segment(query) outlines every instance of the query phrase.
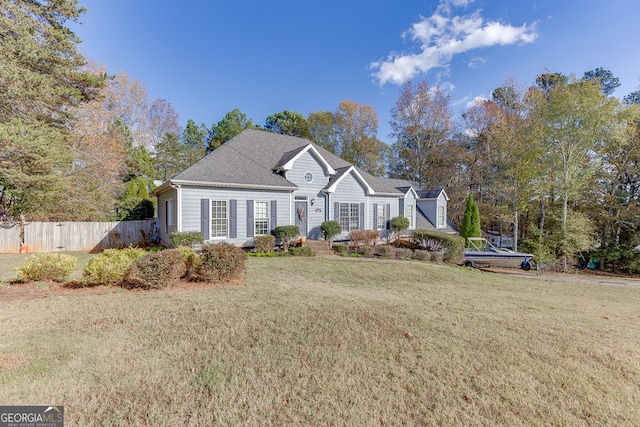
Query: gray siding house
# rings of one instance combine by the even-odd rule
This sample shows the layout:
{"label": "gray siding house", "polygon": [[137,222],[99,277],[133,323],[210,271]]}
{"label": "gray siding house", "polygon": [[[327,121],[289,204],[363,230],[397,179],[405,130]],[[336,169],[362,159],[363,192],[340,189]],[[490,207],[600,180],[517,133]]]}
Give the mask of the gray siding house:
{"label": "gray siding house", "polygon": [[241,246],[252,246],[255,236],[270,234],[279,225],[298,225],[301,235],[311,239],[323,239],[320,226],[325,220],[337,220],[344,231],[340,237],[348,239],[349,231],[363,229],[380,230],[383,237],[389,235],[389,220],[395,216],[404,215],[410,219],[410,229],[426,229],[455,233],[446,219],[446,205],[448,198],[443,190],[424,191],[409,181],[375,177],[306,139],[257,130],[245,130],[187,169],[154,190],[158,203],[158,219],[159,235],[162,243],[169,244],[169,234],[174,231],[200,231],[208,242],[226,241]]}

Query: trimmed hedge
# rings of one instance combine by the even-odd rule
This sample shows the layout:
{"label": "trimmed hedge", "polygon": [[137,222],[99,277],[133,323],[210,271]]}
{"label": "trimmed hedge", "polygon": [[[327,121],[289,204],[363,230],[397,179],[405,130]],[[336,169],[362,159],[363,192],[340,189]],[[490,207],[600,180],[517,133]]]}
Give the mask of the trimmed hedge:
{"label": "trimmed hedge", "polygon": [[311,257],[316,255],[311,248],[311,247],[307,246],[303,246],[301,247],[291,247],[289,251],[289,253],[293,256],[300,256]]}
{"label": "trimmed hedge", "polygon": [[52,280],[58,282],[63,282],[71,273],[77,264],[79,259],[71,255],[56,253],[37,253],[26,258],[23,264],[16,269],[20,281],[29,282],[29,281]]}
{"label": "trimmed hedge", "polygon": [[258,236],[254,238],[254,246],[255,252],[260,253],[269,253],[274,252],[275,248],[275,237],[272,235],[264,235],[262,236]]}
{"label": "trimmed hedge", "polygon": [[204,239],[202,233],[198,231],[189,231],[181,232],[175,231],[169,234],[171,243],[176,246],[187,246],[200,245],[204,243]]}
{"label": "trimmed hedge", "polygon": [[221,281],[227,280],[235,276],[244,270],[247,257],[246,253],[240,248],[232,244],[225,242],[214,244],[205,244],[202,248],[201,258],[202,262],[198,269],[198,273],[201,278],[208,281],[212,281],[216,280]]}
{"label": "trimmed hedge", "polygon": [[88,262],[83,271],[83,276],[87,284],[94,285],[118,284],[125,279],[132,265],[139,259],[146,255],[147,251],[137,248],[125,248],[123,249],[108,249],[95,257]]}
{"label": "trimmed hedge", "polygon": [[275,237],[280,239],[282,243],[284,251],[288,251],[291,241],[300,234],[299,227],[292,225],[287,226],[279,226],[274,229],[274,233]]}
{"label": "trimmed hedge", "polygon": [[122,284],[125,287],[139,287],[145,289],[162,289],[167,287],[187,273],[186,257],[178,249],[167,249],[167,250],[156,252],[149,252],[143,257],[137,260],[131,267],[126,279]]}
{"label": "trimmed hedge", "polygon": [[330,221],[325,221],[321,224],[320,228],[324,235],[326,240],[330,241],[330,245],[332,245],[334,237],[342,232],[342,228],[338,221],[332,220],[328,220]]}
{"label": "trimmed hedge", "polygon": [[455,263],[462,263],[463,259],[465,243],[465,239],[444,233],[425,230],[414,230],[412,234],[412,241],[414,243],[422,248],[432,252],[439,252],[443,253],[444,261],[449,261]]}

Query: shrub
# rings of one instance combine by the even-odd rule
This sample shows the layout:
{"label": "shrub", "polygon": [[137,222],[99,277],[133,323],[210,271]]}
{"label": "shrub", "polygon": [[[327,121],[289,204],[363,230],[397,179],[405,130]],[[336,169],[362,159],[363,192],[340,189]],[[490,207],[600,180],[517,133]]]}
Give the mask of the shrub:
{"label": "shrub", "polygon": [[405,248],[394,248],[394,258],[399,259],[410,259],[412,256],[413,252],[411,249]]}
{"label": "shrub", "polygon": [[334,252],[340,255],[345,255],[349,253],[349,246],[345,244],[341,243],[339,243],[334,245],[333,244],[332,250],[333,248]]}
{"label": "shrub", "polygon": [[202,233],[198,231],[185,231],[183,232],[175,231],[169,234],[170,239],[171,243],[175,246],[186,246],[201,245],[204,243],[204,239]]}
{"label": "shrub", "polygon": [[275,246],[275,237],[271,235],[264,235],[255,237],[254,242],[254,247],[256,252],[261,253],[269,253],[274,252]]}
{"label": "shrub", "polygon": [[394,247],[390,245],[382,245],[376,247],[376,254],[382,257],[388,258],[392,258],[394,254]]}
{"label": "shrub", "polygon": [[202,249],[202,263],[198,269],[199,275],[206,280],[226,280],[241,272],[244,268],[247,255],[240,247],[225,242],[214,244],[205,244]]}
{"label": "shrub", "polygon": [[312,247],[306,246],[302,246],[300,247],[291,247],[289,251],[292,256],[302,256],[309,257],[314,256],[316,255],[311,248]]}
{"label": "shrub", "polygon": [[381,233],[377,230],[355,230],[350,232],[350,241],[352,245],[356,247],[365,245],[366,246],[374,246]]}
{"label": "shrub", "polygon": [[465,243],[465,239],[444,233],[425,230],[414,230],[412,234],[412,242],[422,248],[432,252],[442,252],[444,260],[456,263],[462,263],[463,259]]}
{"label": "shrub", "polygon": [[128,271],[135,261],[143,257],[147,253],[143,249],[135,248],[125,248],[123,249],[108,249],[95,257],[88,262],[83,271],[83,276],[88,284],[96,285],[117,284],[123,281],[127,275]]}
{"label": "shrub", "polygon": [[360,247],[357,252],[366,257],[373,257],[375,253],[375,248],[372,246],[367,245]]}
{"label": "shrub", "polygon": [[179,246],[175,249],[183,255],[185,264],[185,276],[189,276],[195,274],[202,262],[202,258],[197,254],[193,248],[186,246]]}
{"label": "shrub", "polygon": [[38,253],[28,257],[21,266],[16,269],[20,280],[28,282],[28,281],[51,280],[59,282],[63,282],[71,273],[77,264],[78,260],[76,257],[67,254],[53,253]]}
{"label": "shrub", "polygon": [[342,231],[341,225],[337,221],[333,220],[329,220],[322,223],[320,227],[324,235],[326,240],[329,240],[330,247],[333,243],[333,238],[337,235],[341,233]]}
{"label": "shrub", "polygon": [[155,214],[155,207],[152,201],[148,199],[139,197],[133,197],[125,199],[119,203],[118,210],[115,219],[119,221],[143,220],[147,219],[154,218]]}
{"label": "shrub", "polygon": [[290,226],[279,226],[275,228],[274,233],[275,237],[280,239],[284,249],[284,251],[288,251],[289,246],[292,239],[296,237],[300,234],[298,226],[288,225]]}
{"label": "shrub", "polygon": [[401,215],[395,217],[391,219],[390,226],[393,232],[396,233],[397,239],[399,241],[402,232],[408,229],[410,223],[409,219]]}
{"label": "shrub", "polygon": [[430,261],[432,258],[431,252],[430,252],[426,250],[415,250],[412,255],[412,258],[417,260],[424,261]]}
{"label": "shrub", "polygon": [[186,258],[181,251],[174,249],[168,249],[160,252],[151,252],[136,261],[131,267],[126,279],[123,284],[128,287],[140,287],[146,289],[161,289],[165,288],[186,274]]}

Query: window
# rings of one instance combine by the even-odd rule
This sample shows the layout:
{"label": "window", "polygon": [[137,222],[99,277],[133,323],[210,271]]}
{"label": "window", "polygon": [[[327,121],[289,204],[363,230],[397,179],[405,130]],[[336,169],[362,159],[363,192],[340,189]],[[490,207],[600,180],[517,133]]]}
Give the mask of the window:
{"label": "window", "polygon": [[310,172],[306,172],[304,176],[304,178],[307,183],[311,183],[313,180],[313,174]]}
{"label": "window", "polygon": [[228,216],[227,213],[227,201],[223,200],[211,200],[211,228],[210,232],[212,238],[221,237],[227,237]]}
{"label": "window", "polygon": [[268,201],[255,201],[255,235],[258,236],[265,235],[269,234],[269,224],[268,205]]}
{"label": "window", "polygon": [[165,226],[167,232],[169,232],[171,226],[172,228],[175,224],[174,219],[174,207],[173,200],[166,200],[165,203],[165,207],[166,221]]}
{"label": "window", "polygon": [[359,229],[360,221],[360,203],[339,203],[339,222],[342,228],[342,232],[346,232]]}
{"label": "window", "polygon": [[405,211],[405,217],[410,220],[409,221],[409,228],[414,228],[414,205],[407,205]]}
{"label": "window", "polygon": [[381,203],[379,203],[378,205],[377,203],[376,214],[377,218],[376,229],[385,229],[386,227],[385,205]]}
{"label": "window", "polygon": [[445,206],[438,206],[437,224],[436,228],[444,228],[445,226]]}

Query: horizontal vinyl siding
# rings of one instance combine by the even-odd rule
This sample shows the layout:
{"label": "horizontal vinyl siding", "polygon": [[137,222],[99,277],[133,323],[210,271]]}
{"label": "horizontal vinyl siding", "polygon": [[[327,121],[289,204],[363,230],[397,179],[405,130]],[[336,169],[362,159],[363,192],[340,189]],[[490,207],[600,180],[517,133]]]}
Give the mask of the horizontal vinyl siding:
{"label": "horizontal vinyl siding", "polygon": [[[331,211],[329,216],[330,220],[335,218],[335,203],[365,203],[365,214],[364,229],[372,229],[372,214],[371,212],[372,206],[367,195],[367,191],[353,174],[351,173],[342,179],[338,185],[335,192],[331,194],[331,199],[330,207]],[[337,238],[338,240],[348,238],[349,234],[348,232],[342,232]]]}
{"label": "horizontal vinyl siding", "polygon": [[[227,200],[237,200],[237,238],[223,240],[239,245],[250,245],[253,241],[253,237],[247,237],[247,221],[246,200],[269,201],[277,201],[278,214],[277,225],[289,225],[291,220],[290,196],[290,192],[280,192],[252,190],[225,189],[201,187],[182,187],[182,231],[200,231],[200,217],[201,219],[200,206],[200,199]],[[268,208],[271,209],[271,203]]]}
{"label": "horizontal vinyl siding", "polygon": [[[161,242],[166,245],[170,244],[169,234],[177,229],[177,190],[172,188],[158,195],[157,202],[158,200],[157,209],[157,216],[159,219],[159,235]],[[174,226],[169,231],[169,233],[166,230],[166,223],[167,213],[165,210],[166,200],[173,200],[174,206]]]}
{"label": "horizontal vinyl siding", "polygon": [[[320,225],[326,220],[325,203],[325,196],[322,190],[328,183],[329,179],[329,175],[321,163],[312,152],[308,151],[295,160],[292,170],[288,171],[286,175],[287,179],[299,187],[293,194],[295,197],[306,198],[310,201],[314,199],[313,207],[309,202],[308,209],[308,229],[307,236],[312,239],[318,239],[322,238],[322,234],[320,230]],[[304,175],[309,171],[313,176],[313,181],[310,183],[305,182]]]}

